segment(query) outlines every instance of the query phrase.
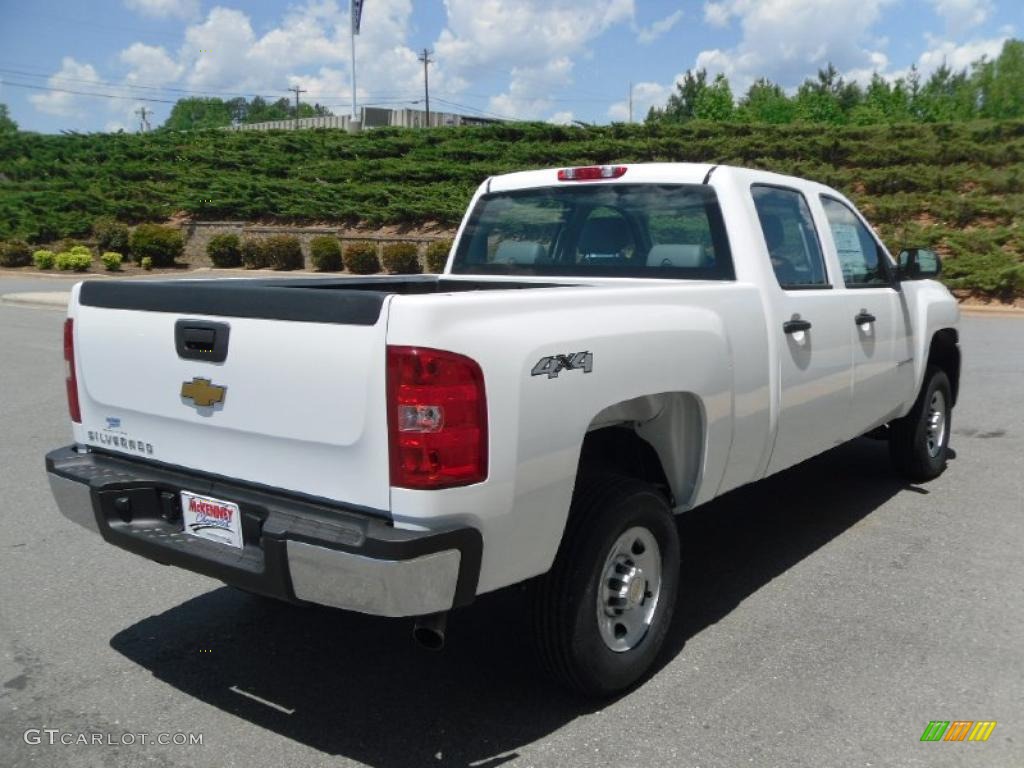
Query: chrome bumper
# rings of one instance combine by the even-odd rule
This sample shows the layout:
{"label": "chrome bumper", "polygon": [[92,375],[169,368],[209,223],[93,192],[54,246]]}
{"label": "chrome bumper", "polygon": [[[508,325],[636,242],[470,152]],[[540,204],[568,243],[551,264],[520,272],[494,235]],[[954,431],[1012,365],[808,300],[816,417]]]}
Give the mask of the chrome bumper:
{"label": "chrome bumper", "polygon": [[[49,483],[60,512],[73,522],[100,535],[106,541],[157,562],[186,568],[247,590],[290,601],[307,602],[369,614],[392,617],[427,615],[473,602],[483,544],[476,529],[458,528],[426,532],[398,530],[385,520],[363,517],[343,507],[326,515],[324,507],[274,493],[219,483],[210,493],[241,504],[244,545],[240,550],[183,533],[181,522],[168,505],[176,504],[181,489],[203,488],[204,479],[116,457],[59,450],[47,455]],[[124,514],[124,497],[130,496],[130,513]]]}

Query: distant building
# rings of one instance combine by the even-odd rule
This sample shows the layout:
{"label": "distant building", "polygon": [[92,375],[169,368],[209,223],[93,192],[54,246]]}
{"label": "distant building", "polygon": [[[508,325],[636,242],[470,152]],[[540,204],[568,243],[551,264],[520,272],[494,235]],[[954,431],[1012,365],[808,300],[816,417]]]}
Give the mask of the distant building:
{"label": "distant building", "polygon": [[[306,129],[335,129],[348,130],[351,119],[350,115],[337,115],[278,120],[254,123],[239,123],[225,128],[234,131],[255,130],[260,131]],[[413,128],[424,127],[426,120],[425,110],[409,109],[391,109],[375,107],[364,107],[360,109],[361,123],[363,128],[395,127]],[[430,127],[487,125],[505,122],[497,119],[432,111],[430,113]]]}

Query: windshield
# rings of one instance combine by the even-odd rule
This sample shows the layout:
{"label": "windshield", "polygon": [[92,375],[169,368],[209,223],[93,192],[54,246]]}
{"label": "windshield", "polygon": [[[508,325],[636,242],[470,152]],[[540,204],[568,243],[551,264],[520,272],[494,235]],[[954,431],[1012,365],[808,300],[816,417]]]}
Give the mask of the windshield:
{"label": "windshield", "polygon": [[530,274],[552,276],[583,276],[734,280],[733,264],[715,190],[705,185],[591,184],[532,189],[481,196],[461,237],[451,272],[458,274]]}

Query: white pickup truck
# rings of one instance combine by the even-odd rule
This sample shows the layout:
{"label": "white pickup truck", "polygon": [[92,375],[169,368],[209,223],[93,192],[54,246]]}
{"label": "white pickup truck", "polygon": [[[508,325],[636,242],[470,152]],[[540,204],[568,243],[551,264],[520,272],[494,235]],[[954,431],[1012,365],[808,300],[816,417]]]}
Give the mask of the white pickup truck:
{"label": "white pickup truck", "polygon": [[960,370],[957,303],[935,277],[940,264],[932,252],[911,249],[894,260],[853,205],[837,191],[813,182],[752,170],[696,164],[644,164],[531,171],[489,178],[474,195],[442,276],[84,282],[73,289],[63,340],[74,443],[46,456],[51,487],[63,514],[123,549],[267,596],[380,615],[417,617],[416,634],[425,645],[442,645],[446,612],[492,590],[529,580],[541,660],[560,681],[589,695],[608,695],[641,680],[662,645],[678,598],[679,542],[673,516],[869,432],[888,437],[895,466],[915,482],[943,472]]}

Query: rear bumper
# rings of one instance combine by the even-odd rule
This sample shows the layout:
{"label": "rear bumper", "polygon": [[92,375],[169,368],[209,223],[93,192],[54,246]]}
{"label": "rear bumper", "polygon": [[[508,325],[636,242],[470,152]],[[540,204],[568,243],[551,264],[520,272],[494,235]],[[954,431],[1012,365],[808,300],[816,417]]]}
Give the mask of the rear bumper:
{"label": "rear bumper", "polygon": [[[100,534],[107,542],[157,562],[182,567],[247,590],[294,602],[309,602],[381,616],[412,616],[441,612],[473,601],[479,576],[482,539],[477,529],[463,527],[425,532],[396,529],[388,522],[347,507],[316,503],[191,472],[96,452],[79,453],[73,446],[50,452],[45,459],[52,492],[62,514],[77,524]],[[182,489],[238,503],[242,520],[243,548],[227,547],[183,532],[179,500]]]}

